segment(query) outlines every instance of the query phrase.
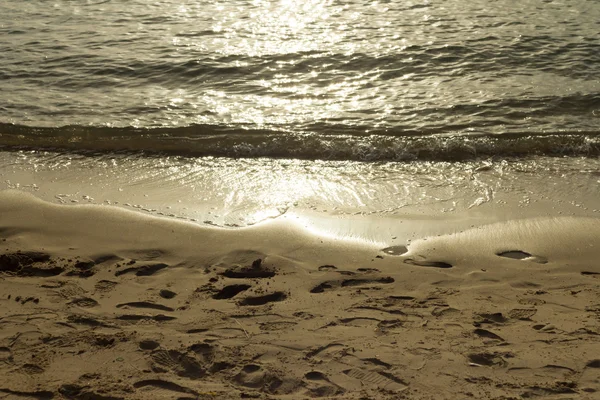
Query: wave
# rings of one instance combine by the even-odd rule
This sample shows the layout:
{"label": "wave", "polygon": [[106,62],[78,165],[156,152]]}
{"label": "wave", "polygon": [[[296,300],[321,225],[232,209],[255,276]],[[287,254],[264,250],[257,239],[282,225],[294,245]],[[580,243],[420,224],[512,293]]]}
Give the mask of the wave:
{"label": "wave", "polygon": [[[495,36],[491,36],[465,41],[461,44],[425,45],[414,44],[389,53],[374,53],[367,49],[350,53],[333,49],[323,50],[309,50],[290,53],[260,54],[238,54],[200,53],[195,59],[184,59],[172,57],[170,48],[153,49],[156,57],[139,60],[137,52],[131,53],[129,57],[115,58],[106,54],[84,53],[51,55],[41,63],[35,58],[4,63],[0,75],[1,79],[43,79],[57,87],[96,87],[100,78],[103,86],[153,84],[159,84],[172,86],[198,84],[208,81],[215,82],[230,82],[234,80],[242,83],[271,77],[274,70],[295,74],[307,74],[316,70],[325,75],[350,76],[367,71],[379,71],[379,81],[395,80],[409,74],[416,80],[442,76],[455,78],[459,76],[485,75],[510,77],[520,73],[532,73],[522,67],[573,78],[591,79],[594,75],[592,66],[600,64],[600,44],[590,40],[572,42],[542,35],[520,37],[518,41],[506,42]],[[127,46],[129,41],[122,38],[114,42],[102,42],[102,46]],[[47,54],[55,54],[58,49],[48,43]],[[39,47],[43,43],[33,42],[27,44]],[[196,35],[205,35],[206,31],[199,31]]]}
{"label": "wave", "polygon": [[183,127],[151,128],[88,126],[36,127],[13,124],[0,124],[0,149],[5,151],[28,150],[43,150],[80,153],[84,154],[135,153],[150,155],[162,154],[189,157],[207,156],[241,158],[285,158],[318,160],[381,161],[406,161],[417,160],[440,161],[463,161],[486,158],[507,158],[537,156],[570,156],[593,157],[600,156],[600,132],[564,132],[485,134],[418,134],[387,130],[372,130],[367,133],[356,126],[354,133],[346,126],[344,130],[329,126],[327,132],[297,133],[280,131],[272,129],[252,129],[248,127],[212,125],[194,125]]}

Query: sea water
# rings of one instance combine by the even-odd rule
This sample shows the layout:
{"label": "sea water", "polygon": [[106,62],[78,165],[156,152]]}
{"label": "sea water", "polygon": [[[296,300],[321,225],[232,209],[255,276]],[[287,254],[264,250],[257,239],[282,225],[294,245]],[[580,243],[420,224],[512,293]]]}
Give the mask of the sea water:
{"label": "sea water", "polygon": [[420,205],[434,205],[437,212],[465,210],[503,201],[499,193],[522,193],[523,202],[553,195],[527,192],[542,177],[582,208],[594,209],[598,194],[600,137],[600,7],[594,0],[546,0],[348,1],[318,0],[146,1],[86,0],[27,1],[5,0],[0,3],[0,135],[5,187],[29,187],[58,202],[121,203],[144,210],[220,225],[246,225],[277,216],[294,208],[351,214],[393,215]]}

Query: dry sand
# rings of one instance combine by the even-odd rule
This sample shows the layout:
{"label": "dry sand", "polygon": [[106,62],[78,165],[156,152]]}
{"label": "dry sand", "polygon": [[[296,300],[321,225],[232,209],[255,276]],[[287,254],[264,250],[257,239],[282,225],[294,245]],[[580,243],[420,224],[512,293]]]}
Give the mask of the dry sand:
{"label": "dry sand", "polygon": [[506,221],[453,234],[431,237],[393,247],[367,241],[347,240],[312,233],[289,217],[243,229],[219,229],[149,216],[105,206],[64,206],[50,204],[19,192],[0,191],[0,343],[0,398],[65,399],[223,399],[248,398],[296,399],[320,397],[346,399],[518,399],[523,398],[600,399],[600,219],[564,218]]}

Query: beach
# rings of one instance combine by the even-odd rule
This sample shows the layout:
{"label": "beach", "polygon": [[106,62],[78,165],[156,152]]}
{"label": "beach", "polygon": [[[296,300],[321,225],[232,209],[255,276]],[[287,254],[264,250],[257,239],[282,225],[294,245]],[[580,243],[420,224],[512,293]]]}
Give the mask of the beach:
{"label": "beach", "polygon": [[0,2],[0,324],[0,399],[150,400],[159,399],[402,399],[431,400],[600,399],[600,35],[600,7],[591,0],[472,0],[350,1],[318,0],[78,1],[4,0]]}
{"label": "beach", "polygon": [[[138,399],[259,398],[438,399],[563,398],[594,399],[600,389],[598,349],[600,303],[599,224],[596,218],[558,216],[497,222],[443,235],[426,237],[405,243],[410,226],[399,228],[393,245],[321,235],[306,229],[301,220],[290,215],[245,228],[220,228],[149,215],[104,205],[64,205],[47,203],[23,192],[8,190],[0,193],[0,220],[3,254],[0,258],[2,303],[0,348],[2,376],[0,394],[6,398]],[[422,221],[404,221],[417,227]]]}

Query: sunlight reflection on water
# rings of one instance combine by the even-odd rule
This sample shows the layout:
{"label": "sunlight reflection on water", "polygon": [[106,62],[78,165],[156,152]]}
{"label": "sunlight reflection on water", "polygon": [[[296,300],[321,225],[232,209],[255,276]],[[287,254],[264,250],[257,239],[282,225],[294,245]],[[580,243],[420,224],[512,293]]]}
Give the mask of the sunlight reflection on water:
{"label": "sunlight reflection on water", "polygon": [[129,1],[126,8],[121,2],[54,2],[6,0],[0,3],[0,14],[5,16],[0,33],[11,39],[0,45],[3,97],[0,101],[4,122],[42,126],[60,126],[69,124],[154,127],[205,124],[238,128],[263,128],[284,133],[313,133],[325,135],[340,130],[355,137],[376,129],[387,135],[478,132],[489,134],[524,132],[591,131],[597,129],[596,104],[600,83],[596,78],[600,62],[597,30],[600,8],[585,0],[566,0],[562,2],[462,0],[431,2],[426,0],[402,1],[267,0]]}

